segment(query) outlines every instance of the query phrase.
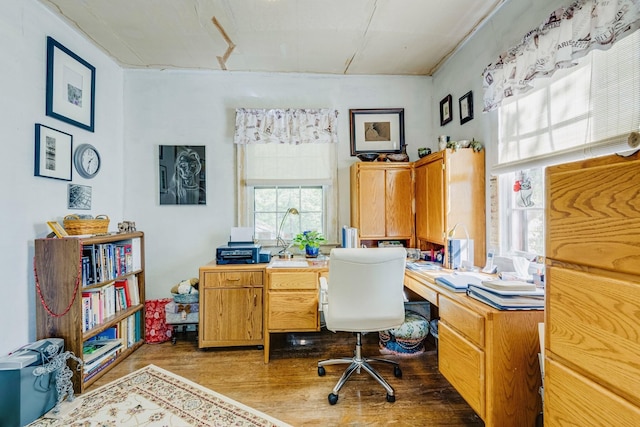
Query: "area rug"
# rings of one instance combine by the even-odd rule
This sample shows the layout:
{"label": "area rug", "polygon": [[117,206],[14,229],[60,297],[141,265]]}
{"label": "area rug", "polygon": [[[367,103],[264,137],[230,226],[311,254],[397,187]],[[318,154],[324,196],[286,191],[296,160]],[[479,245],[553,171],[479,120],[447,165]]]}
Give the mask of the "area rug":
{"label": "area rug", "polygon": [[168,427],[183,426],[287,426],[289,425],[263,413],[156,366],[149,365],[88,393],[76,397],[73,402],[63,402],[58,415],[50,413],[30,424],[29,427],[94,426],[164,426]]}

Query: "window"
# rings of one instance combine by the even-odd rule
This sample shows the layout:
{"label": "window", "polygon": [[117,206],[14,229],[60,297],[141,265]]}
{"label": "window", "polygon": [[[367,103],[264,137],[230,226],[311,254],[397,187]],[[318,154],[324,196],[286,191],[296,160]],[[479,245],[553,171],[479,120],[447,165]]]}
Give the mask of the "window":
{"label": "window", "polygon": [[[296,234],[306,230],[316,230],[322,232],[329,242],[337,242],[336,209],[337,194],[336,187],[336,144],[332,143],[283,144],[271,143],[269,144],[258,144],[238,145],[239,174],[238,179],[239,209],[239,224],[254,228],[254,236],[264,245],[274,245],[281,226],[281,237],[289,242]],[[295,208],[298,214],[284,215],[291,208]]]}
{"label": "window", "polygon": [[501,207],[504,203],[504,209],[500,209],[500,216],[499,220],[502,227],[500,246],[508,254],[544,254],[544,168],[535,168],[507,173],[500,175],[499,182]]}
{"label": "window", "polygon": [[627,139],[630,132],[640,130],[640,104],[637,99],[640,92],[640,30],[617,42],[608,51],[594,51],[573,68],[558,70],[552,77],[535,79],[534,88],[526,94],[504,102],[498,112],[499,128],[498,165],[492,168],[493,174],[498,176],[499,218],[499,240],[493,236],[492,241],[499,241],[501,254],[533,253],[544,255],[544,168],[549,165],[628,150]]}

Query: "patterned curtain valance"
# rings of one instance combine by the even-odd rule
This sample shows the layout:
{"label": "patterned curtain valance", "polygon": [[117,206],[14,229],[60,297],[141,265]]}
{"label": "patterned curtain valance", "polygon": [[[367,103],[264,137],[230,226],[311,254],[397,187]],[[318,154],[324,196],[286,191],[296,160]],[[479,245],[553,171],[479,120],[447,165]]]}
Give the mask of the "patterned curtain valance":
{"label": "patterned curtain valance", "polygon": [[337,127],[338,111],[330,109],[250,109],[238,108],[236,112],[236,118],[234,143],[239,144],[274,143],[287,144],[318,143],[338,143]]}
{"label": "patterned curtain valance", "polygon": [[608,49],[618,40],[640,28],[640,0],[576,0],[567,7],[555,10],[545,22],[525,35],[521,43],[500,55],[496,62],[487,66],[483,73],[484,103],[484,112],[490,111],[500,106],[503,99],[525,92],[532,88],[532,81],[538,77],[552,75],[557,68],[566,68],[576,65],[576,60],[594,49]]}

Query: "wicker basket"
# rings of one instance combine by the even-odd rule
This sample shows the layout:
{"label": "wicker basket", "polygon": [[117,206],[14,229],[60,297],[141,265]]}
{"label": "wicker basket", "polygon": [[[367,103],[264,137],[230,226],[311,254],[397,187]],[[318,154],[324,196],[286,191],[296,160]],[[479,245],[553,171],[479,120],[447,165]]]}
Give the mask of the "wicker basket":
{"label": "wicker basket", "polygon": [[64,228],[69,235],[91,235],[108,233],[109,219],[107,215],[98,215],[92,219],[83,219],[76,215],[68,215],[64,217]]}

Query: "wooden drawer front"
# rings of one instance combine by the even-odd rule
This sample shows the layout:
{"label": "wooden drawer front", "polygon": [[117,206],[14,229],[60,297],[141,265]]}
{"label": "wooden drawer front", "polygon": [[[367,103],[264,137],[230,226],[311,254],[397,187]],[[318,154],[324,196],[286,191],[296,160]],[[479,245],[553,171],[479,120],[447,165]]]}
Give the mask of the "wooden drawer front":
{"label": "wooden drawer front", "polygon": [[204,272],[204,288],[237,287],[263,286],[263,275],[262,271],[226,271],[222,272]]}
{"label": "wooden drawer front", "polygon": [[444,296],[439,295],[439,311],[441,320],[451,327],[455,329],[460,333],[465,336],[478,346],[484,348],[485,339],[484,326],[484,317],[452,301]]}
{"label": "wooden drawer front", "polygon": [[640,407],[640,337],[638,330],[640,307],[640,284],[628,282],[558,267],[549,267],[547,271],[549,284],[547,290],[548,315],[552,320],[549,326],[548,348],[554,354],[585,370],[587,374]]}
{"label": "wooden drawer front", "polygon": [[419,295],[432,304],[438,306],[438,293],[432,289],[418,281],[412,278],[405,276],[404,281],[404,285],[409,289]]}
{"label": "wooden drawer front", "polygon": [[599,385],[555,362],[547,358],[545,366],[544,403],[544,425],[549,427],[570,425],[575,426],[626,426],[631,427],[640,425],[640,408],[613,394]]}
{"label": "wooden drawer front", "polygon": [[438,362],[440,371],[481,418],[485,420],[485,357],[484,352],[443,323],[439,321],[438,330]]}
{"label": "wooden drawer front", "polygon": [[640,171],[640,162],[637,158],[611,157],[547,168],[547,184],[549,189],[546,226],[547,230],[546,257],[576,264],[593,266],[609,270],[640,275],[640,201],[637,178]]}
{"label": "wooden drawer front", "polygon": [[268,313],[268,317],[267,322],[269,331],[285,330],[286,331],[319,330],[318,296],[316,292],[311,293],[307,292],[278,292],[269,294]]}
{"label": "wooden drawer front", "polygon": [[295,272],[291,271],[289,272],[274,272],[270,273],[270,281],[269,288],[272,290],[313,290],[318,289],[319,284],[318,272]]}

